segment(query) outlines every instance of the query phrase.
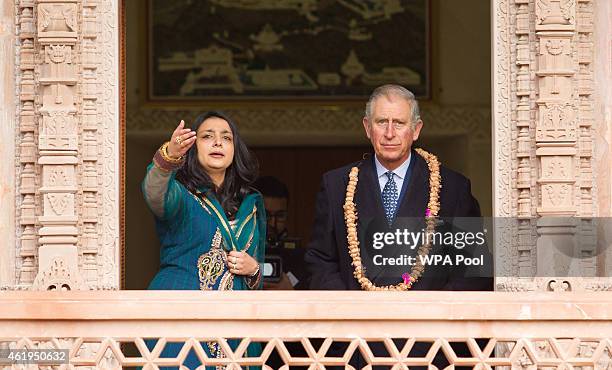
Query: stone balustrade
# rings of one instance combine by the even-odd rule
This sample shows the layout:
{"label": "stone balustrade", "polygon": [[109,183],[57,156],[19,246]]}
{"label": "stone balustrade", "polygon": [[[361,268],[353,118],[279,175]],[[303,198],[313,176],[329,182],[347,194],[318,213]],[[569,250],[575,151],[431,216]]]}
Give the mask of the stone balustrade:
{"label": "stone balustrade", "polygon": [[[162,366],[177,366],[191,349],[207,364],[236,369],[249,365],[263,365],[272,353],[276,352],[286,368],[296,366],[318,369],[333,365],[345,366],[355,352],[360,351],[368,365],[396,369],[430,364],[437,352],[441,350],[450,365],[484,369],[500,366],[520,369],[563,368],[603,369],[612,366],[612,295],[596,293],[412,292],[268,292],[129,291],[17,292],[0,292],[0,348],[50,348],[69,349],[70,364],[76,368],[127,368],[137,366],[152,369]],[[181,342],[186,344],[177,359],[159,357],[166,342]],[[201,343],[219,343],[223,358],[207,358]],[[246,357],[245,350],[250,342],[261,343],[263,350],[260,357]],[[411,357],[411,346],[422,341],[429,349],[426,357]],[[328,357],[328,349],[335,342],[345,342],[348,348],[341,358],[338,353]],[[468,346],[471,357],[459,357],[453,350],[459,342]],[[159,338],[156,348],[148,351],[144,339]],[[226,340],[237,338],[240,344],[232,349]],[[376,344],[386,349],[375,354],[369,347]]]}

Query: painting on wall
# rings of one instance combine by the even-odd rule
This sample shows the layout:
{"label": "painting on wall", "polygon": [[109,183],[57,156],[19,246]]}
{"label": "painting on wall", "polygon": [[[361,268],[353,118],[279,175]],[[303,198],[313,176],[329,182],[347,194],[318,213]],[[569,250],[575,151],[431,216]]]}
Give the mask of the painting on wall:
{"label": "painting on wall", "polygon": [[429,66],[429,0],[148,0],[149,71],[148,90],[150,100],[185,100],[280,99],[285,98],[345,99],[366,97],[374,87],[387,83],[396,83],[407,87],[420,97],[429,98],[430,75]]}

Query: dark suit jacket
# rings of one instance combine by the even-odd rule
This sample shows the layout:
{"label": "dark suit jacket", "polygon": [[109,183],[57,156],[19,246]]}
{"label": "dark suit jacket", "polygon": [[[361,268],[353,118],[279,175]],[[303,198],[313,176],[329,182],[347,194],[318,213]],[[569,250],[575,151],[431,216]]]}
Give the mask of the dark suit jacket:
{"label": "dark suit jacket", "polygon": [[[369,252],[363,241],[371,240],[372,232],[379,230],[409,229],[418,230],[425,225],[424,218],[429,198],[429,169],[424,159],[413,150],[411,162],[404,180],[394,223],[390,227],[386,224],[380,189],[372,154],[362,161],[328,172],[323,176],[321,189],[317,197],[315,221],[312,238],[305,256],[305,260],[312,275],[310,288],[322,290],[357,290],[362,289],[353,275],[352,261],[348,253],[346,228],[343,211],[349,172],[352,167],[358,165],[360,169],[355,197],[359,221],[358,226],[362,262],[367,262]],[[456,217],[480,217],[479,204],[472,195],[470,181],[460,174],[441,166],[440,212],[438,216],[442,219],[452,219]],[[412,290],[493,290],[493,277],[469,277],[461,267],[434,266],[428,265],[420,279],[413,285]],[[376,285],[396,284],[401,281],[401,272],[386,273],[389,267],[367,266],[366,275]],[[410,357],[424,357],[430,346],[418,341],[411,350]],[[469,356],[468,347],[461,343],[453,343],[454,352],[460,356]],[[432,363],[443,369],[448,363],[444,358],[443,352],[439,351]],[[371,343],[370,347],[377,356],[385,356],[386,352],[381,343]],[[356,369],[366,364],[357,351],[350,362]],[[433,247],[430,253],[454,253],[458,250],[452,246],[442,246],[437,251]],[[341,356],[345,348],[341,345],[330,347],[330,356]],[[395,340],[400,349],[406,340]],[[418,370],[427,367],[413,367]],[[492,259],[488,256],[488,264]]]}
{"label": "dark suit jacket", "polygon": [[[325,173],[322,180],[321,189],[317,196],[314,228],[312,238],[305,256],[311,275],[311,289],[326,290],[357,290],[361,289],[353,274],[352,261],[348,253],[346,229],[343,212],[343,208],[350,169],[356,165],[360,167],[355,198],[358,215],[358,225],[362,256],[362,260],[366,260],[363,240],[370,240],[372,230],[389,229],[385,222],[382,200],[374,162],[374,156],[370,155],[362,161]],[[412,150],[411,163],[403,185],[395,220],[391,230],[405,227],[419,231],[420,226],[414,224],[415,220],[423,222],[429,198],[429,169],[424,159]],[[480,217],[480,211],[478,203],[472,195],[470,181],[460,174],[441,166],[440,170],[442,187],[440,191],[440,218],[467,217]],[[422,277],[413,285],[412,290],[492,290],[492,279],[479,279],[465,276],[458,267],[433,267],[428,264]],[[396,276],[385,273],[384,268],[367,267],[366,274],[376,285],[393,284],[401,282],[401,273]],[[453,253],[454,248],[443,248],[437,252],[446,253]]]}

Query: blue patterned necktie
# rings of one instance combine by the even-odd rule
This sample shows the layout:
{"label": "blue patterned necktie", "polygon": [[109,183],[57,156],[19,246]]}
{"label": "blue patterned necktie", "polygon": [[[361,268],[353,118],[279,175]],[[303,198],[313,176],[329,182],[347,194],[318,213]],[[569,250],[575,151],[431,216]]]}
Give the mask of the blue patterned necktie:
{"label": "blue patterned necktie", "polygon": [[382,194],[383,204],[387,220],[389,225],[391,225],[394,217],[397,205],[398,197],[398,191],[396,182],[394,180],[394,173],[391,171],[389,171],[384,174],[388,176],[388,180],[383,189]]}

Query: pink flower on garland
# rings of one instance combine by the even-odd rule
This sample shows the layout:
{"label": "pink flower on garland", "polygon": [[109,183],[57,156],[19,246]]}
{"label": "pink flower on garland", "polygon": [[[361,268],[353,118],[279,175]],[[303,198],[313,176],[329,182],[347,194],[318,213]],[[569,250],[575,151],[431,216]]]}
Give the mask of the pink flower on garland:
{"label": "pink flower on garland", "polygon": [[402,276],[402,278],[404,282],[404,284],[411,284],[411,277],[409,273],[403,273]]}
{"label": "pink flower on garland", "polygon": [[428,208],[427,207],[425,214],[426,217],[430,217],[431,215],[431,210]]}

